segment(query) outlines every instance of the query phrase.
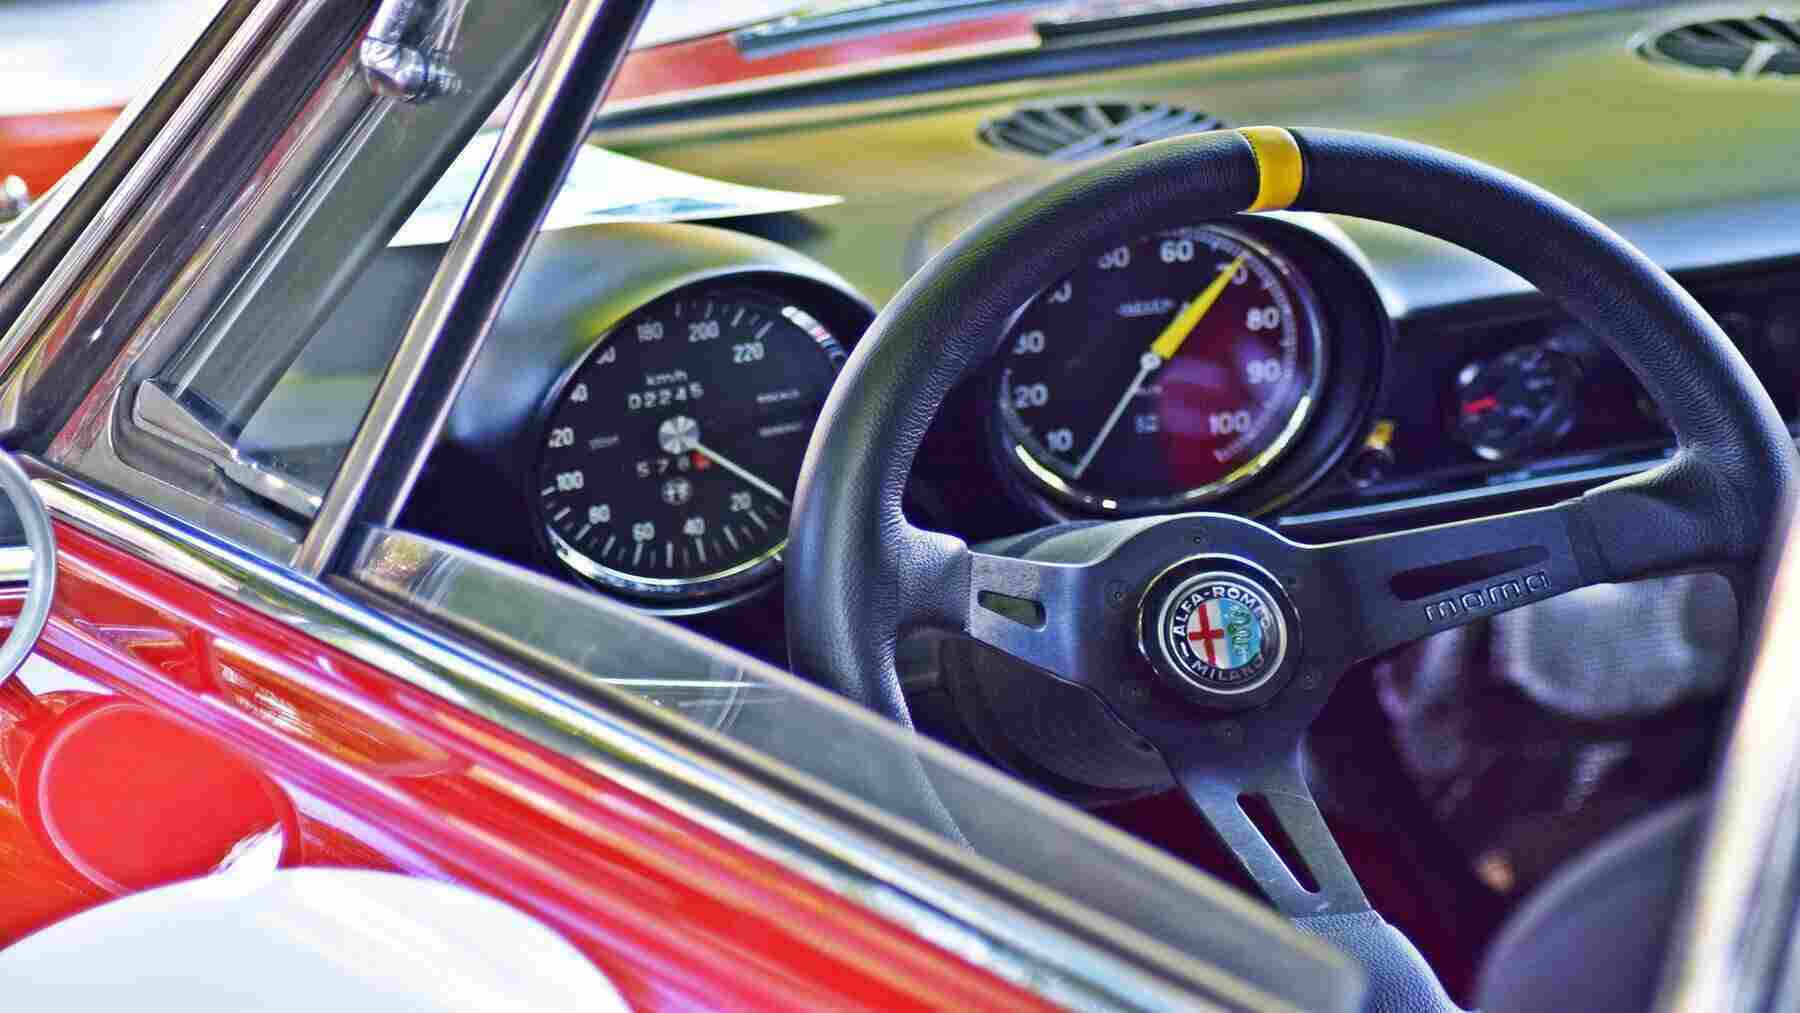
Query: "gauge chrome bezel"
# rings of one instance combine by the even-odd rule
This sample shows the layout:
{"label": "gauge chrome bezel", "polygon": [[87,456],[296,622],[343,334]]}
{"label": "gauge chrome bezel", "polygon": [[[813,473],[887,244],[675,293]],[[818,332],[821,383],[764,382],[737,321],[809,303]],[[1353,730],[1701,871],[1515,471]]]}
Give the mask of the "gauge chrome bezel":
{"label": "gauge chrome bezel", "polygon": [[[763,300],[807,334],[829,361],[835,377],[851,348],[814,313],[800,306],[799,293],[816,293],[864,309],[862,297],[810,276],[758,269],[728,269],[689,275],[662,286],[624,311],[609,316],[548,389],[526,430],[532,450],[532,475],[539,473],[551,417],[572,383],[618,332],[642,314],[668,302],[713,293],[721,295],[740,293]],[[643,608],[670,613],[700,612],[722,607],[768,588],[780,572],[787,537],[752,558],[722,570],[693,577],[658,578],[635,575],[606,566],[577,549],[551,527],[539,497],[528,497],[536,539],[542,551],[571,575],[600,590],[628,597]]]}
{"label": "gauge chrome bezel", "polygon": [[[1314,286],[1286,254],[1274,250],[1267,242],[1239,227],[1209,222],[1156,231],[1129,239],[1133,244],[1161,237],[1212,232],[1244,246],[1272,266],[1294,292],[1299,311],[1300,338],[1308,343],[1313,362],[1313,374],[1271,443],[1220,480],[1169,495],[1149,497],[1114,497],[1072,484],[1035,456],[1033,449],[1017,433],[1020,424],[1008,398],[1007,371],[1002,368],[993,407],[994,424],[1008,468],[1035,491],[1060,504],[1091,514],[1125,516],[1177,511],[1219,500],[1240,490],[1287,455],[1318,413],[1319,401],[1332,367],[1323,315]],[[1041,291],[1016,312],[1004,332],[1010,335],[1020,315],[1044,295]]]}

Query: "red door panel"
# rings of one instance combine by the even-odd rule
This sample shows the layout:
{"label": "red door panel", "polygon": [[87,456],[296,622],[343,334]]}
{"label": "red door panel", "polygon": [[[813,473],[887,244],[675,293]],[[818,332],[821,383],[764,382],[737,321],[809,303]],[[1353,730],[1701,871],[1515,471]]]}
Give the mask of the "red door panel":
{"label": "red door panel", "polygon": [[503,899],[561,932],[608,973],[635,1008],[1037,1009],[1041,1001],[643,797],[278,623],[60,523],[57,599],[40,657],[96,684],[101,691],[61,690],[35,698],[12,683],[0,700],[0,897],[0,945],[121,892],[202,873],[258,841],[285,864],[384,868],[454,881]]}

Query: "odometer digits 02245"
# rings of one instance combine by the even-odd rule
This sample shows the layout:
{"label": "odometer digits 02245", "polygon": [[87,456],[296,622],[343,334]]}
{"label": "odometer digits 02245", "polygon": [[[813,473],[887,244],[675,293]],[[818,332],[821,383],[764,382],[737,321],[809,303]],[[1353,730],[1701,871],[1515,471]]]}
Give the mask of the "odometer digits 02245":
{"label": "odometer digits 02245", "polygon": [[659,601],[687,599],[741,589],[774,572],[786,540],[790,503],[810,433],[845,353],[838,341],[813,317],[779,297],[749,288],[667,296],[630,317],[603,337],[565,381],[541,428],[537,514],[551,551],[570,569],[598,585]]}
{"label": "odometer digits 02245", "polygon": [[1290,447],[1314,410],[1326,362],[1319,314],[1306,279],[1284,257],[1235,229],[1207,226],[1163,232],[1094,255],[1027,305],[1003,341],[1000,409],[1007,456],[1037,488],[1064,502],[1099,513],[1174,510],[1224,496],[1272,464]]}

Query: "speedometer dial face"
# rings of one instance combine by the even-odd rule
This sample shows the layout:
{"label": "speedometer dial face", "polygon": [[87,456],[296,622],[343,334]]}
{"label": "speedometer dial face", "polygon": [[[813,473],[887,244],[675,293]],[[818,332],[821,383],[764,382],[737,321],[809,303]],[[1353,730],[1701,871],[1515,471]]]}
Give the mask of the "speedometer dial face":
{"label": "speedometer dial face", "polygon": [[564,383],[542,427],[537,501],[539,520],[553,554],[575,572],[600,585],[650,598],[680,600],[744,587],[773,572],[785,543],[790,503],[810,433],[845,351],[812,316],[785,301],[753,290],[735,289],[666,298],[635,314],[605,336]]}
{"label": "speedometer dial face", "polygon": [[1223,496],[1280,458],[1301,430],[1314,408],[1326,362],[1318,311],[1309,285],[1288,260],[1236,230],[1206,225],[1157,234],[1096,254],[1025,307],[1003,342],[1000,410],[1007,455],[1034,485],[1058,499],[1099,512],[1142,512],[1181,507]]}

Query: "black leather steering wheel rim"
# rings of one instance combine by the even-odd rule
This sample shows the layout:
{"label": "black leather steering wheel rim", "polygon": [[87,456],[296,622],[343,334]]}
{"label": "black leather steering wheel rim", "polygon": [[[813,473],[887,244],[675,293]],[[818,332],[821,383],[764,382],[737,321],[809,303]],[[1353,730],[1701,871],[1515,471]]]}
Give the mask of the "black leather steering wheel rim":
{"label": "black leather steering wheel rim", "polygon": [[[795,669],[894,719],[908,721],[892,660],[902,615],[933,612],[908,589],[946,574],[952,552],[945,540],[910,531],[900,508],[904,485],[925,432],[951,389],[988,359],[1013,312],[1090,249],[1174,222],[1198,222],[1238,213],[1254,204],[1261,183],[1256,155],[1241,133],[1220,131],[1144,145],[1093,165],[988,216],[922,268],[885,308],[849,359],[822,413],[803,465],[786,558],[789,647]],[[1512,269],[1565,307],[1616,350],[1664,412],[1682,447],[1671,462],[1608,487],[1619,495],[1593,498],[1596,526],[1631,522],[1630,511],[1640,508],[1658,535],[1610,545],[1609,568],[1622,573],[1683,565],[1676,547],[1707,546],[1713,559],[1754,561],[1797,472],[1792,438],[1748,364],[1700,306],[1662,270],[1597,220],[1544,190],[1484,164],[1427,146],[1367,134],[1330,130],[1294,130],[1306,171],[1294,208],[1381,220],[1448,240]],[[1714,530],[1698,530],[1686,504],[1711,498],[1731,508]]]}
{"label": "black leather steering wheel rim", "polygon": [[[1766,546],[1800,469],[1788,429],[1745,361],[1701,307],[1663,271],[1597,220],[1547,192],[1489,166],[1426,146],[1348,131],[1255,129],[1188,136],[1132,149],[1068,175],[984,219],[920,270],[886,308],[851,356],[823,411],[800,476],[787,557],[789,647],[794,669],[900,722],[909,720],[894,665],[895,644],[907,630],[926,625],[970,632],[972,588],[988,565],[954,538],[912,528],[901,511],[902,491],[923,436],[951,389],[991,356],[1013,313],[1088,252],[1166,227],[1278,207],[1342,214],[1396,224],[1461,245],[1516,272],[1559,303],[1613,348],[1663,410],[1681,445],[1671,460],[1642,474],[1601,487],[1551,513],[1506,524],[1533,537],[1552,527],[1564,567],[1542,586],[1556,589],[1702,567],[1749,570]],[[1373,924],[1344,922],[1336,911],[1329,931],[1352,949],[1374,948],[1364,963],[1406,960]],[[1375,988],[1397,990],[1377,1007],[1446,1006],[1408,971],[1391,976],[1377,970]],[[1344,657],[1431,631],[1413,619],[1343,649]],[[1347,569],[1370,561],[1351,552],[1327,576],[1337,590],[1379,594]],[[1273,791],[1305,794],[1296,770],[1276,772]],[[1120,546],[1140,532],[1120,527]],[[1048,581],[1040,569],[1026,583]]]}

